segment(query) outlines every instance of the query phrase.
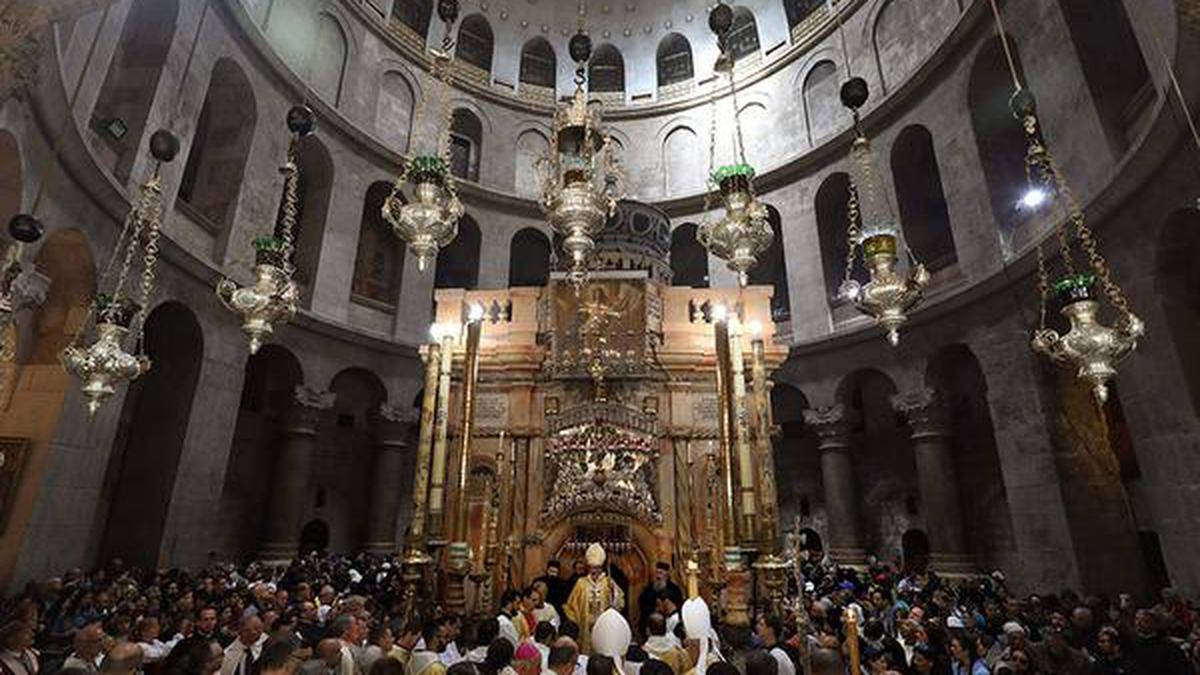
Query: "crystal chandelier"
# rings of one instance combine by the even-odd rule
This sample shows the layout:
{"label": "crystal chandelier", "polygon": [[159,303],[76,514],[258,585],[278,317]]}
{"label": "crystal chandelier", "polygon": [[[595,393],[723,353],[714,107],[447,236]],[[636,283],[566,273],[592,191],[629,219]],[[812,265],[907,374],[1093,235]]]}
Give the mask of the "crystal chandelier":
{"label": "crystal chandelier", "polygon": [[[897,219],[875,176],[874,153],[859,123],[859,110],[870,94],[866,81],[860,77],[853,77],[841,88],[841,100],[853,113],[855,135],[850,154],[851,161],[847,229],[848,248],[843,279],[838,294],[854,305],[858,311],[873,318],[886,332],[888,342],[894,347],[899,345],[899,330],[908,319],[908,313],[919,303],[930,280],[930,274],[922,264],[916,261],[912,251],[905,247],[909,264],[906,271],[898,266],[901,243]],[[869,277],[867,283],[861,284],[853,278],[853,269],[860,247]]]}
{"label": "crystal chandelier", "polygon": [[725,213],[716,219],[707,220],[697,229],[697,240],[713,255],[725,261],[728,268],[737,274],[739,285],[743,287],[748,284],[748,272],[755,267],[775,238],[768,219],[768,208],[755,197],[753,181],[755,170],[746,160],[738,107],[733,55],[729,47],[728,38],[733,22],[733,11],[727,4],[717,4],[709,14],[709,25],[718,38],[720,53],[717,69],[728,74],[734,133],[733,141],[735,160],[733,164],[715,167],[716,124],[716,87],[711,101],[712,119],[710,134],[709,170],[705,209],[710,210],[715,193]]}
{"label": "crystal chandelier", "polygon": [[[100,283],[107,291],[98,293],[71,344],[62,351],[60,359],[65,370],[79,379],[90,416],[94,415],[103,403],[115,393],[117,387],[135,379],[149,370],[151,364],[147,356],[140,353],[145,316],[154,287],[163,209],[161,199],[162,186],[160,172],[162,163],[171,161],[179,151],[179,140],[170,131],[160,130],[151,135],[150,151],[156,162],[151,177],[140,186],[138,195],[131,207]],[[139,298],[134,300],[130,275],[140,266]],[[85,347],[83,339],[88,323],[94,319],[95,340]]]}
{"label": "crystal chandelier", "polygon": [[[405,242],[407,248],[416,256],[419,270],[423,271],[437,256],[439,250],[455,239],[464,208],[459,199],[449,167],[450,130],[454,114],[448,102],[453,54],[452,27],[459,14],[459,0],[439,0],[437,10],[446,27],[441,49],[432,50],[433,71],[439,82],[439,100],[436,108],[442,115],[437,154],[417,155],[407,160],[382,208],[382,216],[391,226],[395,235]],[[412,188],[413,201],[406,203],[401,190],[407,185]]]}
{"label": "crystal chandelier", "polygon": [[273,333],[277,325],[289,322],[296,314],[299,291],[293,277],[294,236],[298,211],[300,177],[297,156],[301,140],[312,132],[314,127],[314,114],[308,107],[297,106],[288,111],[287,124],[293,136],[289,145],[287,160],[280,170],[284,177],[284,191],[281,218],[274,235],[258,237],[253,242],[255,253],[254,282],[242,287],[228,277],[218,281],[216,293],[224,306],[241,319],[243,332],[248,336],[250,353],[255,354]]}
{"label": "crystal chandelier", "polygon": [[589,103],[585,89],[587,65],[592,53],[592,43],[581,27],[569,42],[570,57],[576,62],[575,91],[570,101],[556,110],[548,154],[538,160],[536,167],[541,177],[543,190],[540,204],[554,232],[562,237],[562,249],[569,259],[568,277],[578,288],[586,280],[589,258],[595,246],[594,237],[599,234],[615,211],[620,195],[623,176],[613,151],[611,139],[601,126],[602,120],[598,103]]}
{"label": "crystal chandelier", "polygon": [[4,341],[0,349],[0,360],[8,361],[14,356],[11,344],[4,337],[10,327],[14,325],[17,313],[40,303],[45,297],[45,284],[38,284],[30,278],[38,273],[32,269],[25,269],[21,261],[24,246],[39,241],[45,229],[41,222],[31,215],[22,213],[15,216],[10,220],[8,228],[13,241],[8,247],[3,264],[0,268],[0,340]]}

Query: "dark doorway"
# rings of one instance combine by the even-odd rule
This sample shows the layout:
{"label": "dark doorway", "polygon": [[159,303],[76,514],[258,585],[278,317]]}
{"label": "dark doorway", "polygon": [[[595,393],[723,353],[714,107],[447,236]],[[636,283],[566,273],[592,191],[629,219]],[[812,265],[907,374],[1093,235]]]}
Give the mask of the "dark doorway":
{"label": "dark doorway", "polygon": [[910,529],[903,534],[901,540],[904,569],[908,572],[923,572],[928,566],[930,554],[930,543],[927,535],[923,530],[915,529]]}
{"label": "dark doorway", "polygon": [[310,521],[302,528],[299,545],[300,556],[315,552],[320,554],[325,552],[328,548],[330,539],[330,530],[328,524],[319,518]]}

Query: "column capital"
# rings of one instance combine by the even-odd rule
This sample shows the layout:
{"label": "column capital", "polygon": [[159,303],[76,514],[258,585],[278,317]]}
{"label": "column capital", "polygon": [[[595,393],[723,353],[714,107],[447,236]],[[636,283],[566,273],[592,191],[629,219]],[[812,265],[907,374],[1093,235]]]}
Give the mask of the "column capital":
{"label": "column capital", "polygon": [[913,438],[942,437],[950,435],[946,408],[941,394],[935,389],[927,387],[894,395],[891,399],[894,410],[906,419],[911,429]]}
{"label": "column capital", "polygon": [[336,393],[316,389],[301,385],[293,389],[291,405],[287,417],[287,431],[295,433],[316,434],[323,413],[332,408],[336,400]]}
{"label": "column capital", "polygon": [[418,414],[413,407],[401,406],[395,406],[385,403],[379,406],[375,412],[381,420],[401,425],[414,425],[418,420]]}
{"label": "column capital", "polygon": [[807,409],[803,411],[805,423],[815,432],[818,438],[818,451],[832,451],[847,450],[850,445],[850,434],[852,425],[856,419],[854,411],[848,409],[840,403],[825,407],[812,409]]}
{"label": "column capital", "polygon": [[407,447],[410,430],[417,422],[417,414],[413,408],[402,406],[394,406],[384,403],[372,412],[379,448],[386,450],[402,450]]}

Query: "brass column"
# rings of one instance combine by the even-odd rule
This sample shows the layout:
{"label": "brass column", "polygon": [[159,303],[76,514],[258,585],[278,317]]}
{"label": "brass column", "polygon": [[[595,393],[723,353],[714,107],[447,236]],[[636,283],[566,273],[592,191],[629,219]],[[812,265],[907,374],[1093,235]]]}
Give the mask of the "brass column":
{"label": "brass column", "polygon": [[452,369],[454,357],[453,347],[457,337],[457,327],[442,326],[439,337],[441,342],[437,387],[432,458],[432,475],[430,484],[428,508],[429,534],[437,544],[444,544],[448,528],[445,522],[445,484],[446,480],[450,390]]}
{"label": "brass column", "polygon": [[470,570],[470,554],[468,541],[468,514],[467,479],[471,449],[475,403],[475,392],[478,378],[479,360],[479,349],[482,327],[482,307],[472,305],[466,329],[466,339],[463,377],[461,414],[457,454],[458,465],[457,486],[457,499],[452,528],[449,533],[453,538],[448,549],[449,582],[446,597],[447,608],[460,616],[466,611],[465,579]]}
{"label": "brass column", "polygon": [[767,379],[765,357],[765,344],[759,327],[752,326],[752,357],[751,362],[752,396],[751,400],[754,424],[754,443],[758,469],[759,484],[758,489],[761,530],[759,536],[768,553],[778,553],[778,514],[776,476],[772,442],[772,414],[770,402],[770,383]]}
{"label": "brass column", "polygon": [[746,547],[755,544],[757,501],[755,490],[754,459],[751,446],[746,401],[746,386],[741,322],[734,311],[728,317],[731,411],[737,462],[739,505],[739,546]]}
{"label": "brass column", "polygon": [[719,411],[719,451],[722,492],[720,513],[716,516],[721,530],[721,543],[727,554],[731,549],[736,551],[738,541],[735,502],[735,487],[733,477],[733,421],[731,415],[729,333],[724,308],[720,307],[714,314],[714,329],[716,360],[716,381]]}
{"label": "brass column", "polygon": [[435,342],[422,348],[422,355],[425,365],[424,385],[420,415],[416,465],[413,494],[414,504],[407,545],[406,559],[422,564],[429,561],[425,548],[425,525],[430,479],[430,465],[434,433],[435,409],[437,402],[438,379],[441,359],[441,346]]}

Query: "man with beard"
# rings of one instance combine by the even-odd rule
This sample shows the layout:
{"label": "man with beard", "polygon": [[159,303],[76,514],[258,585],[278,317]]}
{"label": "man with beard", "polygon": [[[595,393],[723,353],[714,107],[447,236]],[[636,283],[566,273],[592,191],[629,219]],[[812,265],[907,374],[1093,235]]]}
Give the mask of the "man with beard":
{"label": "man with beard", "polygon": [[638,598],[638,613],[639,627],[643,634],[647,631],[648,618],[658,610],[657,605],[658,597],[664,593],[671,597],[677,607],[683,604],[683,596],[681,588],[670,580],[670,565],[665,562],[657,562],[653,580],[643,589]]}

